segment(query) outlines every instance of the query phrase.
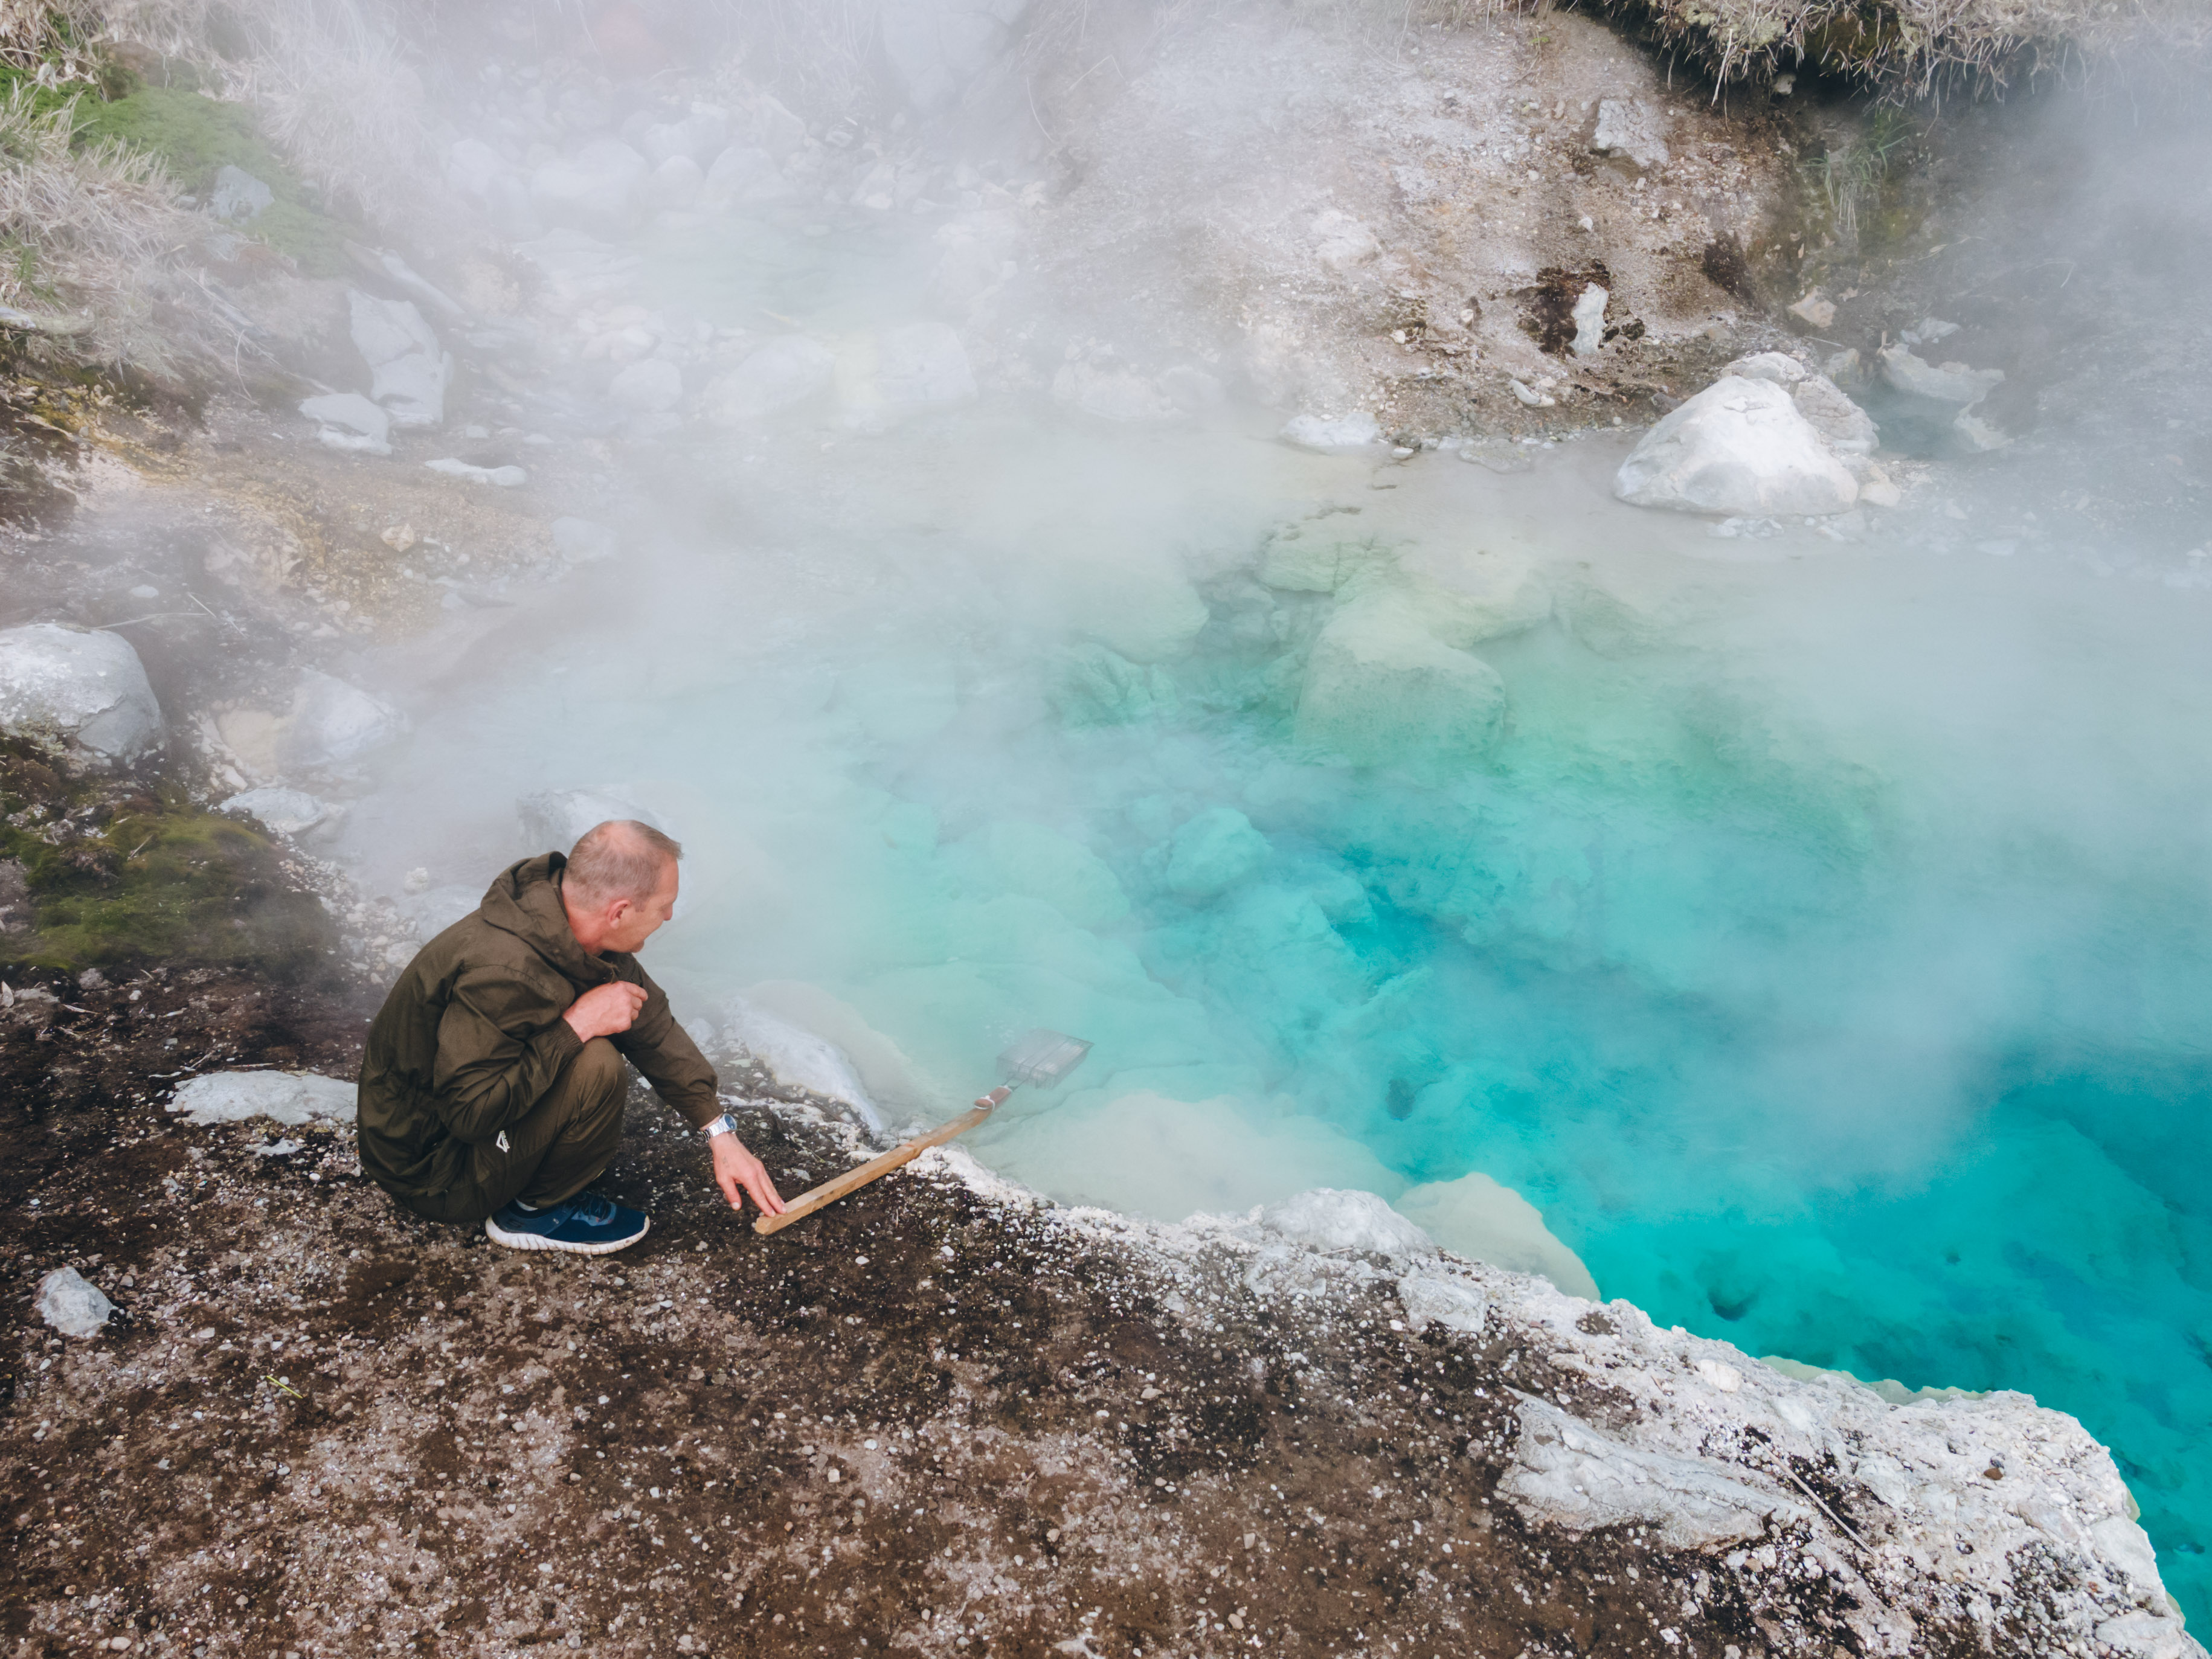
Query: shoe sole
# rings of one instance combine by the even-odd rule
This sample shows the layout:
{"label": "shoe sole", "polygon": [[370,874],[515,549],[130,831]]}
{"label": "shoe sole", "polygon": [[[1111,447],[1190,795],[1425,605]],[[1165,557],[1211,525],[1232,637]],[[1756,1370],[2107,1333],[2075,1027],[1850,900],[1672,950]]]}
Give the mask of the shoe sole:
{"label": "shoe sole", "polygon": [[651,1230],[648,1217],[635,1234],[612,1242],[592,1243],[555,1240],[538,1234],[509,1232],[499,1227],[494,1219],[488,1217],[484,1224],[485,1235],[493,1242],[508,1249],[599,1255],[616,1253],[639,1242]]}

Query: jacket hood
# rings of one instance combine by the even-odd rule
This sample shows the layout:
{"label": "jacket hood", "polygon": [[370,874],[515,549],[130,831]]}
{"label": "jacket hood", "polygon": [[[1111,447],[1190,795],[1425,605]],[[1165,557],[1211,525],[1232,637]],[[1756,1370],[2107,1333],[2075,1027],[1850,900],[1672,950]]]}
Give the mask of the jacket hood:
{"label": "jacket hood", "polygon": [[564,854],[556,852],[522,860],[508,867],[494,880],[479,908],[484,921],[521,939],[571,981],[594,985],[612,977],[609,966],[581,948],[569,927],[562,901],[559,877],[567,862]]}

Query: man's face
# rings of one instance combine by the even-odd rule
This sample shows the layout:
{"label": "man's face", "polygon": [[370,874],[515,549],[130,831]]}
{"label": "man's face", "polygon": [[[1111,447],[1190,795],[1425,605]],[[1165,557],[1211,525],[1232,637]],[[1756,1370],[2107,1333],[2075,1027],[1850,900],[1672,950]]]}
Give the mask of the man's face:
{"label": "man's face", "polygon": [[603,949],[623,953],[635,953],[658,928],[670,919],[678,892],[678,867],[672,859],[663,865],[660,878],[651,894],[643,900],[628,902],[608,932]]}

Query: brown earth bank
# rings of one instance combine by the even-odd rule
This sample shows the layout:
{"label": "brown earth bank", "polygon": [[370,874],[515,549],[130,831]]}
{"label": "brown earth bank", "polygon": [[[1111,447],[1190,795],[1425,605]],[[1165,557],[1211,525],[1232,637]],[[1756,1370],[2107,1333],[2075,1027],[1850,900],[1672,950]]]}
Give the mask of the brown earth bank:
{"label": "brown earth bank", "polygon": [[[21,986],[0,1024],[0,1214],[15,1334],[0,1382],[0,1489],[9,1493],[0,1623],[11,1654],[518,1653],[544,1644],[612,1653],[1051,1655],[1860,1653],[1869,1589],[1816,1564],[1847,1540],[1831,1520],[1772,1518],[1726,1561],[1627,1524],[1576,1534],[1532,1524],[1498,1495],[1528,1397],[1601,1419],[1621,1404],[1609,1387],[1497,1318],[1476,1337],[1408,1328],[1389,1290],[1270,1301],[1226,1259],[1170,1267],[1097,1218],[977,1188],[945,1161],[927,1162],[770,1239],[759,1238],[712,1194],[701,1153],[669,1114],[643,1106],[605,1188],[654,1216],[642,1245],[605,1260],[519,1255],[404,1215],[362,1176],[345,1131],[185,1127],[161,1114],[161,1093],[183,1066],[288,1065],[344,1074],[358,1052],[363,1001],[208,969],[92,988]],[[745,1133],[788,1193],[853,1157],[854,1132],[805,1109],[744,1100]],[[36,1279],[66,1261],[106,1290],[119,1312],[97,1336],[64,1342],[27,1314]],[[1921,1618],[1916,1652],[2045,1650],[2009,1609],[1992,1626]],[[1798,1477],[1840,1516],[1863,1497],[1810,1462]]]}

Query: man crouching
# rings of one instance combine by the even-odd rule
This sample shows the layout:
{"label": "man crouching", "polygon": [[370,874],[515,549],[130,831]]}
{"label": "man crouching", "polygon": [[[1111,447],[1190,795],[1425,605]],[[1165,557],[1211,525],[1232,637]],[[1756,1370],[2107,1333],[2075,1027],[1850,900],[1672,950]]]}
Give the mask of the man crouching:
{"label": "man crouching", "polygon": [[708,1139],[717,1185],[734,1208],[748,1192],[767,1214],[786,1208],[761,1164],[741,1143],[716,1097],[714,1073],[633,955],[670,916],[678,895],[679,844],[646,823],[617,819],[588,830],[566,859],[556,852],[514,864],[495,881],[478,909],[439,934],[416,955],[390,993],[370,1031],[359,1085],[358,1142],[364,1171],[405,1208],[430,1220],[483,1227],[490,1240],[510,1248],[602,1255],[622,1249],[646,1235],[647,1217],[586,1189],[605,1170],[621,1136],[629,1061]]}

